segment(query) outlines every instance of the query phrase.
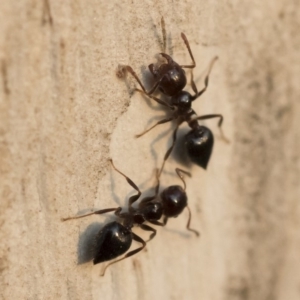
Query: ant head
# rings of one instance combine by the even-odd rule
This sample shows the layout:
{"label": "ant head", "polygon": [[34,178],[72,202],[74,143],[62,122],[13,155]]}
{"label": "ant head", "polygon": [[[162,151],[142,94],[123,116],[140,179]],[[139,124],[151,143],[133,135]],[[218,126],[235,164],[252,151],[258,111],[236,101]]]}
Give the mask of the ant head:
{"label": "ant head", "polygon": [[191,94],[185,91],[180,91],[180,92],[171,98],[171,105],[175,106],[178,108],[178,112],[182,114],[186,112],[191,109],[192,103],[192,98]]}
{"label": "ant head", "polygon": [[183,90],[186,85],[187,81],[185,72],[183,68],[179,65],[168,55],[164,53],[160,53],[167,61],[167,63],[164,63],[155,68],[153,64],[149,65],[149,69],[153,76],[159,80],[158,89],[163,93],[168,96],[173,96]]}
{"label": "ant head", "polygon": [[163,208],[163,214],[167,217],[175,217],[179,215],[187,205],[187,197],[186,193],[182,187],[177,185],[173,185],[175,186],[169,186],[168,188],[164,189],[162,193],[161,192],[161,197]]}
{"label": "ant head", "polygon": [[211,155],[214,141],[213,135],[210,129],[204,126],[199,126],[194,128],[186,134],[185,139],[185,146],[187,150],[189,156],[191,160],[202,168],[206,169]]}

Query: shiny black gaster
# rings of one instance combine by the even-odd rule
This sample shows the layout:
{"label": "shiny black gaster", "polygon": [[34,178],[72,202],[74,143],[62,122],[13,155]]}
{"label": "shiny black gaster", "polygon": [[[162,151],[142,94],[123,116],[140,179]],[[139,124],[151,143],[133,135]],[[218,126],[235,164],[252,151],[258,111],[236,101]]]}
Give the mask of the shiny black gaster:
{"label": "shiny black gaster", "polygon": [[212,133],[210,129],[204,126],[199,126],[199,127],[188,132],[185,137],[185,144],[186,150],[191,160],[196,164],[205,169],[206,169],[212,152],[214,142],[214,138]]}
{"label": "shiny black gaster", "polygon": [[109,223],[102,228],[97,235],[95,239],[95,246],[94,251],[95,255],[94,258],[93,263],[96,264],[113,259],[125,253],[130,248],[132,241],[132,235],[130,230],[118,222],[114,221],[114,222]]}

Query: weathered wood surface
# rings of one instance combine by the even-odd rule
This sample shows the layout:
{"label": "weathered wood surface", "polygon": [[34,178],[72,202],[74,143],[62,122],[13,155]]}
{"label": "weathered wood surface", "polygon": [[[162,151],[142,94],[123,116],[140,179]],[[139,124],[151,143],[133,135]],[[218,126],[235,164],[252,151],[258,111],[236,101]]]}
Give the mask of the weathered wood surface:
{"label": "weathered wood surface", "polygon": [[[1,299],[115,299],[295,300],[300,298],[300,205],[299,121],[300,117],[300,37],[299,32],[300,20],[299,1],[207,1],[54,1],[4,1],[0,1],[0,166],[1,174],[0,227],[0,291]],[[135,135],[165,114],[156,105],[137,94],[131,94],[135,82],[128,77],[127,83],[117,78],[115,72],[118,64],[129,64],[141,75],[149,63],[155,61],[154,54],[162,51],[159,21],[162,14],[166,21],[170,51],[177,61],[189,63],[190,59],[180,36],[181,30],[187,34],[197,62],[195,77],[200,87],[203,72],[214,54],[220,57],[212,72],[209,90],[193,104],[198,114],[221,113],[225,116],[224,131],[231,141],[229,145],[220,140],[215,121],[205,122],[214,130],[216,138],[214,152],[207,171],[191,165],[192,178],[187,178],[189,201],[193,214],[192,226],[201,231],[201,239],[185,232],[187,213],[169,222],[167,228],[158,229],[157,236],[142,253],[108,269],[105,278],[99,276],[103,267],[86,261],[90,257],[88,250],[94,231],[110,217],[98,216],[63,223],[59,219],[87,209],[113,207],[125,204],[132,190],[123,178],[111,170],[107,159],[112,156],[116,165],[145,191],[154,186],[154,168],[159,166],[170,139],[170,125],[162,125],[142,138],[134,139]],[[172,157],[162,178],[162,185],[180,183],[173,173],[175,166],[185,167]],[[137,228],[136,233],[146,236]]]}

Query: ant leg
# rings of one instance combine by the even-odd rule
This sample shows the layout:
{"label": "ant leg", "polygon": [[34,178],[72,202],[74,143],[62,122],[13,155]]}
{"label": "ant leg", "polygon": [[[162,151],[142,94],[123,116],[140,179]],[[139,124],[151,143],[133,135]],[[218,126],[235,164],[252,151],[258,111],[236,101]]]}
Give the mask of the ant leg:
{"label": "ant leg", "polygon": [[178,176],[182,181],[184,185],[184,190],[186,190],[186,184],[184,180],[184,178],[182,174],[183,173],[189,176],[190,177],[191,177],[191,173],[188,172],[178,168],[175,169],[175,170]]}
{"label": "ant leg", "polygon": [[167,223],[168,219],[169,218],[165,216],[163,220],[163,225],[165,226]]}
{"label": "ant leg", "polygon": [[65,221],[73,219],[77,219],[92,215],[97,214],[102,214],[110,212],[112,212],[114,211],[116,215],[118,215],[122,209],[123,208],[119,207],[117,208],[111,208],[100,210],[99,210],[89,213],[82,215],[70,217],[65,218],[61,218],[61,221]]}
{"label": "ant leg", "polygon": [[174,110],[174,106],[171,106],[170,104],[163,100],[158,98],[151,95],[148,95],[145,91],[138,89],[135,90],[137,91],[148,96],[150,98],[154,100],[158,103],[171,109]]}
{"label": "ant leg", "polygon": [[114,160],[110,159],[110,162],[112,166],[115,170],[116,171],[124,177],[130,186],[134,188],[138,193],[137,195],[134,195],[129,198],[128,207],[130,211],[132,208],[132,204],[136,201],[138,200],[141,195],[141,192],[135,183],[128,177],[123,173],[116,168],[113,163],[113,161]]}
{"label": "ant leg", "polygon": [[[159,191],[159,187],[160,183],[158,175],[159,175],[159,171],[160,170],[156,169],[156,174],[157,184],[155,188],[155,194],[152,196],[143,198],[140,202],[139,205],[139,207],[141,207],[145,204],[149,202],[150,202],[156,198],[157,198],[158,193]],[[157,225],[161,225],[156,223],[147,220],[153,224]],[[160,223],[159,221],[158,223]]]}
{"label": "ant leg", "polygon": [[108,264],[104,269],[103,274],[102,272],[101,276],[104,276],[106,269],[113,264],[117,263],[118,262],[136,254],[142,250],[146,246],[146,242],[141,238],[132,232],[132,236],[133,240],[134,240],[142,244],[142,246],[134,250],[127,253],[124,257],[117,260]]}
{"label": "ant leg", "polygon": [[[156,236],[157,230],[147,225],[143,224],[139,226],[141,227],[140,228],[146,231],[152,231],[152,234],[151,234],[149,239],[146,242],[146,243],[153,239]],[[152,224],[160,226],[164,226],[164,224],[155,220],[146,220]]]}
{"label": "ant leg", "polygon": [[177,138],[177,132],[179,127],[182,123],[182,121],[178,123],[176,128],[175,129],[173,133],[173,139],[171,147],[168,149],[164,157],[164,159],[160,170],[157,176],[159,177],[157,178],[159,178],[162,172],[166,161],[170,155],[175,145]]}
{"label": "ant leg", "polygon": [[188,221],[186,226],[187,230],[194,232],[196,235],[197,236],[199,236],[199,232],[197,230],[190,228],[191,216],[191,211],[189,207],[187,206],[186,206],[188,210],[189,214],[189,216]]}
{"label": "ant leg", "polygon": [[154,85],[150,91],[146,92],[149,96],[150,95],[154,93],[157,88],[160,84],[162,80],[164,77],[163,77],[157,81]]}
{"label": "ant leg", "polygon": [[207,114],[209,115],[205,115],[197,117],[192,119],[191,121],[200,120],[210,119],[215,118],[220,118],[219,123],[218,121],[218,125],[220,128],[223,122],[223,116],[220,114]]}
{"label": "ant leg", "polygon": [[198,90],[193,78],[193,70],[191,73],[191,86],[195,94],[198,94]]}
{"label": "ant leg", "polygon": [[131,67],[127,65],[128,66],[123,66],[123,70],[124,69],[132,75],[137,81],[141,87],[143,91],[147,94],[146,90],[142,83],[135,72]]}
{"label": "ant leg", "polygon": [[144,86],[133,69],[129,66],[124,66],[123,68],[133,76],[137,81],[141,87],[142,89],[145,93],[145,94],[150,95],[156,90],[160,83],[162,79],[161,79],[157,81],[149,92],[147,92]]}
{"label": "ant leg", "polygon": [[226,138],[224,134],[221,125],[222,127],[223,120],[223,116],[220,114],[207,114],[209,115],[200,116],[193,119],[192,121],[198,120],[202,120],[216,118],[220,118],[219,123],[218,121],[218,126],[220,131],[221,137],[226,143],[228,143],[230,142],[229,139]]}
{"label": "ant leg", "polygon": [[148,129],[141,133],[142,134],[138,134],[134,137],[138,138],[142,136],[154,128],[158,125],[166,123],[171,121],[175,119],[175,118],[173,115],[172,117],[164,119],[161,120],[156,123]]}
{"label": "ant leg", "polygon": [[147,225],[143,224],[142,225],[141,223],[140,228],[146,231],[150,231],[152,232],[149,239],[146,241],[146,243],[153,239],[155,236],[157,231],[155,231],[157,230]]}
{"label": "ant leg", "polygon": [[187,39],[187,38],[184,33],[181,33],[181,37],[183,40],[187,48],[191,58],[193,62],[193,64],[191,65],[181,65],[182,68],[194,68],[196,67],[196,63],[191,50],[189,43]]}
{"label": "ant leg", "polygon": [[157,184],[155,188],[155,195],[153,196],[144,198],[140,203],[144,202],[148,202],[151,201],[157,197],[159,191],[160,181],[159,177],[160,177],[159,171],[158,167],[156,170],[156,174]]}
{"label": "ant leg", "polygon": [[[214,57],[210,63],[208,70],[208,72],[205,78],[204,83],[205,84],[204,88],[200,91],[199,92],[195,92],[195,95],[193,96],[192,97],[192,101],[193,101],[203,94],[207,89],[209,81],[209,76],[213,66],[215,62],[218,58],[217,56],[215,57]],[[191,83],[191,84],[193,88],[193,84],[195,87],[195,85],[192,78],[192,82],[194,83]],[[194,88],[192,89],[195,91]]]}
{"label": "ant leg", "polygon": [[152,219],[146,221],[154,225],[160,226],[164,226],[164,223],[160,222],[156,220],[150,220]]}

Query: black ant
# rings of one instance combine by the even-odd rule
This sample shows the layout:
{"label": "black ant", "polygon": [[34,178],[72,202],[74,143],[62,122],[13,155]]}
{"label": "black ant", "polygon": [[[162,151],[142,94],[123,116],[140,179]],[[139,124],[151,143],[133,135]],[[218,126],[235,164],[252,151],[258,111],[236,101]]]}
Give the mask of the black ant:
{"label": "black ant", "polygon": [[[160,199],[158,196],[159,186],[159,172],[157,172],[157,178],[158,182],[155,191],[155,195],[143,198],[138,204],[136,208],[131,205],[141,197],[141,192],[135,183],[128,177],[115,167],[112,160],[110,160],[113,168],[125,178],[131,187],[133,187],[138,193],[130,197],[128,203],[128,212],[122,212],[122,207],[104,209],[78,216],[62,218],[62,221],[80,218],[96,214],[102,214],[110,212],[114,212],[118,219],[105,225],[97,234],[95,240],[94,258],[92,263],[96,264],[114,259],[128,251],[131,246],[133,240],[143,244],[140,247],[127,253],[125,256],[110,263],[105,267],[102,276],[104,276],[106,269],[113,264],[136,254],[146,247],[146,242],[132,231],[133,226],[137,225],[143,230],[152,232],[148,241],[154,238],[157,230],[143,223],[148,222],[155,225],[162,226],[166,225],[168,218],[178,216],[186,206],[189,212],[189,216],[186,228],[193,232],[198,236],[200,234],[195,230],[190,228],[191,212],[187,204],[187,196],[185,192],[186,185],[182,173],[190,174],[180,169],[176,169],[176,173],[183,182],[184,188],[177,185],[170,186],[162,191]],[[163,223],[158,221],[164,216]]]}
{"label": "black ant", "polygon": [[[183,122],[187,122],[191,130],[185,135],[185,144],[189,157],[193,162],[206,169],[213,148],[214,138],[210,129],[199,124],[198,121],[208,119],[219,118],[218,124],[223,139],[227,140],[224,136],[221,129],[223,118],[222,114],[210,114],[201,116],[197,116],[196,112],[192,108],[192,102],[202,95],[207,89],[209,81],[209,76],[212,69],[213,65],[218,58],[214,57],[210,64],[204,82],[205,86],[202,90],[198,91],[192,75],[191,86],[195,94],[193,95],[183,90],[186,85],[187,80],[184,68],[192,69],[196,67],[196,63],[194,58],[188,41],[184,33],[180,34],[187,48],[193,63],[190,65],[178,65],[167,53],[159,53],[168,62],[160,64],[157,68],[152,63],[148,67],[156,81],[151,89],[147,91],[135,72],[130,66],[120,66],[119,74],[123,71],[128,72],[136,79],[142,89],[135,90],[146,95],[160,104],[168,108],[172,111],[172,116],[161,120],[140,134],[135,137],[140,137],[145,134],[158,125],[166,123],[175,120],[179,120],[173,134],[173,143],[164,156],[164,163],[171,153],[175,145],[177,136],[177,131],[179,127]],[[151,95],[158,89],[171,99],[168,102]],[[162,20],[162,26],[164,44],[166,40],[166,33],[163,17]]]}

